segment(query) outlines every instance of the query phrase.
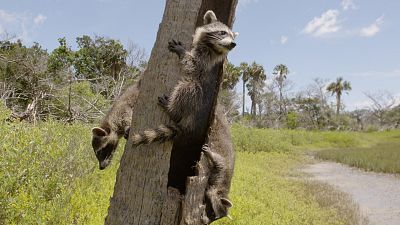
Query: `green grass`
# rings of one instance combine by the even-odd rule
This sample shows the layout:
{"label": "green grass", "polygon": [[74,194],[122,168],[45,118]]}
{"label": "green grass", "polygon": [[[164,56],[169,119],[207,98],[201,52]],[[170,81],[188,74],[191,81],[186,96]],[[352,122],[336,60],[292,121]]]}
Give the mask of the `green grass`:
{"label": "green grass", "polygon": [[[344,197],[339,201],[321,201],[321,196],[331,199],[337,199],[333,195],[338,196],[339,194],[323,188],[315,189],[309,189],[316,186],[297,179],[289,178],[291,170],[303,162],[300,156],[290,153],[264,152],[253,153],[243,152],[238,152],[235,168],[235,174],[230,195],[234,204],[230,212],[233,220],[225,218],[215,223],[220,224],[248,225],[251,224],[257,225],[272,224],[302,225],[317,225],[352,224],[359,219],[357,208]],[[335,208],[334,205],[342,205],[344,208]],[[323,191],[324,195],[316,196]]]}
{"label": "green grass", "polygon": [[232,133],[234,145],[236,151],[257,152],[287,152],[295,150],[307,150],[333,148],[343,148],[363,146],[369,146],[376,143],[376,139],[380,137],[378,133],[344,132],[346,131],[316,131],[273,129],[245,128],[236,124],[232,128]]}
{"label": "green grass", "polygon": [[[81,124],[67,125],[55,122],[39,123],[36,127],[28,123],[13,123],[5,122],[6,117],[0,103],[0,127],[0,134],[1,140],[0,147],[0,224],[102,224],[107,211],[110,196],[113,190],[115,174],[119,163],[114,163],[107,171],[99,171],[96,159],[90,144],[91,137],[90,126]],[[120,147],[118,155],[122,152]]]}
{"label": "green grass", "polygon": [[[112,165],[106,171],[99,171],[96,158],[90,145],[90,126],[81,124],[65,125],[55,122],[40,123],[36,126],[26,123],[12,123],[4,122],[4,111],[0,116],[0,135],[3,139],[0,143],[0,224],[102,224],[106,215],[110,197],[112,193],[119,159],[122,152],[122,142]],[[231,211],[234,220],[224,219],[215,224],[354,224],[354,218],[358,218],[356,208],[344,198],[336,201],[338,194],[320,187],[316,184],[305,183],[298,174],[293,175],[294,169],[304,163],[304,154],[300,149],[312,149],[330,147],[370,146],[377,141],[364,141],[362,140],[376,134],[329,132],[317,132],[259,129],[247,128],[235,125],[232,130],[234,144],[237,152],[237,158],[231,196],[234,206]],[[348,207],[334,207],[339,203]]]}
{"label": "green grass", "polygon": [[321,159],[334,161],[346,164],[355,167],[361,168],[370,171],[389,173],[400,173],[400,132],[393,131],[387,133],[380,139],[378,143],[372,146],[368,147],[361,147],[338,149],[332,149],[324,150],[316,152],[316,156]]}

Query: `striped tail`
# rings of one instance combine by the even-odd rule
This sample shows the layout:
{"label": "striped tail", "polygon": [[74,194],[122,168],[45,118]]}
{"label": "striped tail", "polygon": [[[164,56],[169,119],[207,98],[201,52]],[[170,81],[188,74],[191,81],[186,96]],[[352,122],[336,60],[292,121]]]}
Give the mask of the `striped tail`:
{"label": "striped tail", "polygon": [[138,133],[132,135],[132,142],[133,146],[137,146],[143,144],[149,144],[155,142],[163,142],[168,141],[174,138],[178,132],[179,128],[173,125],[161,125],[157,128],[152,130],[146,130],[143,132]]}

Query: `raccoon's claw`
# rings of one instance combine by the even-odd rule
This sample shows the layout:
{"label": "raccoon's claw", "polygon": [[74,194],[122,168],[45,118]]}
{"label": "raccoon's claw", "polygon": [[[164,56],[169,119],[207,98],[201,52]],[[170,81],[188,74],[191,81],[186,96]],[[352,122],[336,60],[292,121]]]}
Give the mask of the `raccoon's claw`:
{"label": "raccoon's claw", "polygon": [[165,109],[166,109],[169,102],[169,98],[168,96],[164,94],[163,96],[159,96],[158,99],[158,104]]}
{"label": "raccoon's claw", "polygon": [[211,152],[210,151],[210,146],[209,148],[208,144],[204,144],[202,147],[202,152],[207,153]]}
{"label": "raccoon's claw", "polygon": [[126,139],[128,139],[130,130],[130,128],[129,128],[125,130],[124,137]]}
{"label": "raccoon's claw", "polygon": [[181,59],[182,57],[185,52],[185,50],[181,42],[179,41],[177,41],[173,39],[172,40],[168,42],[168,47],[169,51],[173,52],[177,54],[178,54],[178,55]]}

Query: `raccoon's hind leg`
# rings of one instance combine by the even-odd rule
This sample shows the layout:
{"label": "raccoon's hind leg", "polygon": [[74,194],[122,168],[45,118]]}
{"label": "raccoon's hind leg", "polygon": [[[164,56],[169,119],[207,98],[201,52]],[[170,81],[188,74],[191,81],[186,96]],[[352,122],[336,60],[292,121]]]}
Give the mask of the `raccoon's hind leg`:
{"label": "raccoon's hind leg", "polygon": [[184,56],[186,52],[186,51],[181,42],[179,41],[175,41],[173,38],[170,42],[169,40],[168,47],[168,49],[172,52],[176,53],[181,60]]}
{"label": "raccoon's hind leg", "polygon": [[177,124],[181,121],[182,117],[181,115],[175,113],[175,114],[168,110],[169,101],[169,97],[168,96],[164,94],[163,96],[158,97],[158,105],[159,105],[163,108],[170,118],[173,121]]}
{"label": "raccoon's hind leg", "polygon": [[226,160],[219,154],[215,152],[211,151],[210,147],[206,144],[202,146],[202,151],[206,156],[211,163],[210,172],[211,172],[210,177],[209,186],[213,186],[221,182],[223,171],[226,167]]}

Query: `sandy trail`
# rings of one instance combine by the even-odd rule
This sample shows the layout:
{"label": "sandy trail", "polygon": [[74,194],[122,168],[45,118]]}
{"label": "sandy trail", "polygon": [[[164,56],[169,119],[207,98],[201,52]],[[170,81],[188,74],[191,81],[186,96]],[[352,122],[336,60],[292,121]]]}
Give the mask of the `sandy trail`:
{"label": "sandy trail", "polygon": [[372,225],[400,225],[400,178],[393,175],[362,171],[358,169],[349,167],[338,163],[328,162],[320,162],[315,164],[307,165],[302,171],[313,176],[314,179],[325,182],[338,188],[338,189],[351,195],[355,202],[359,204],[362,215],[367,216]]}

